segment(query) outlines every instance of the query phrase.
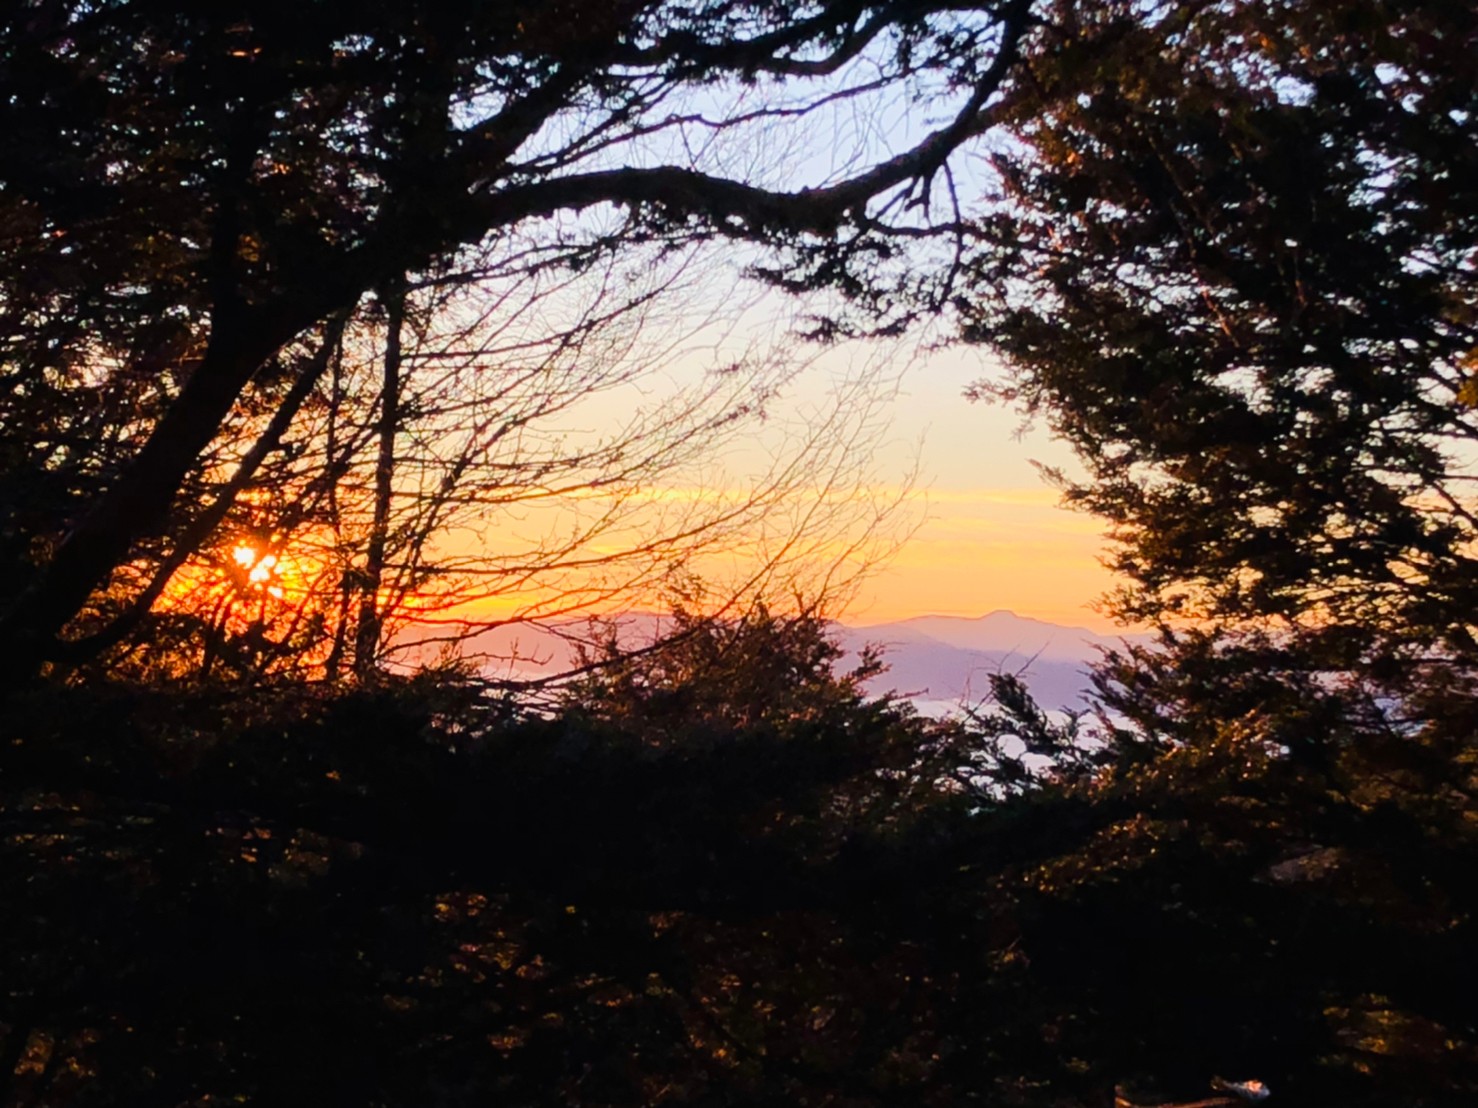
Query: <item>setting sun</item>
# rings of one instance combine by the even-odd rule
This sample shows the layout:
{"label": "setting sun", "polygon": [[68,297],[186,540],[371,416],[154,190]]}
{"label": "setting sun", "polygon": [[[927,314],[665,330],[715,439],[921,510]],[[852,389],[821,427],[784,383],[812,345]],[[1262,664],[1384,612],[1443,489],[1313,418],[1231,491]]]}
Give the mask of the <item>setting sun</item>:
{"label": "setting sun", "polygon": [[236,564],[246,571],[248,585],[260,588],[265,587],[267,593],[275,598],[283,598],[284,591],[280,584],[268,584],[282,575],[282,567],[277,556],[269,553],[260,556],[254,547],[242,544],[234,548],[232,556]]}

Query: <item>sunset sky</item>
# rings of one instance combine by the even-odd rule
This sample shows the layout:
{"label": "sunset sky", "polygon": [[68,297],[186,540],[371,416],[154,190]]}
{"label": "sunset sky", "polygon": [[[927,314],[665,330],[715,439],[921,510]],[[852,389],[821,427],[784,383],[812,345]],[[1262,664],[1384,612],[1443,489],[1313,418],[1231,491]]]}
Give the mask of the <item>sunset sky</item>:
{"label": "sunset sky", "polygon": [[[902,513],[915,529],[863,582],[844,616],[851,623],[883,622],[924,614],[979,616],[1001,608],[1057,623],[1110,632],[1119,625],[1095,609],[1095,604],[1116,582],[1100,561],[1107,547],[1099,519],[1059,507],[1060,495],[1045,482],[1034,461],[1072,474],[1078,467],[1071,451],[1039,423],[1023,429],[1023,414],[1001,403],[968,401],[963,394],[972,383],[1001,377],[1000,365],[983,349],[951,344],[948,322],[892,342],[861,340],[820,351],[791,336],[818,303],[764,294],[715,272],[690,298],[689,304],[725,318],[718,347],[777,349],[806,365],[775,407],[777,419],[803,422],[829,410],[828,397],[843,387],[839,382],[875,376],[877,389],[888,396],[878,409],[878,432],[868,464],[877,483],[900,490],[909,473],[916,474]],[[678,376],[701,364],[693,351],[703,343],[693,338]],[[723,306],[726,297],[754,297],[730,316]]]}
{"label": "sunset sky", "polygon": [[[693,570],[719,596],[762,564],[805,503],[844,500],[850,492],[879,504],[899,502],[878,543],[863,558],[877,558],[840,615],[852,624],[881,623],[928,613],[972,617],[999,610],[1105,632],[1118,626],[1094,607],[1115,582],[1100,563],[1105,547],[1100,520],[1063,509],[1033,462],[1074,472],[1073,454],[1041,425],[1023,429],[1023,415],[1001,404],[966,400],[967,386],[1001,374],[987,351],[948,344],[948,323],[892,341],[854,341],[823,348],[797,337],[816,301],[769,292],[742,278],[743,259],[717,257],[689,268],[670,290],[665,315],[645,323],[627,355],[647,366],[637,383],[598,394],[556,422],[554,439],[567,445],[610,433],[645,411],[657,422],[716,367],[753,361],[784,365],[784,383],[759,420],[752,419],[690,466],[636,489],[639,502],[698,505],[743,497],[790,458],[822,454],[821,470],[840,466],[841,483],[824,493],[825,471],[775,514],[770,542],[723,544],[699,557]],[[598,515],[608,506],[594,489],[592,498],[493,516],[487,527],[457,533],[447,545],[457,555],[501,552],[574,527],[583,510]],[[456,612],[496,620],[525,617],[531,604],[543,614],[566,615],[562,600],[541,607],[539,592],[498,589]],[[642,514],[584,549],[597,557],[672,529],[673,523]],[[803,579],[808,557],[824,574],[831,552],[846,548],[856,531],[842,531],[794,561]],[[596,596],[589,609],[663,606],[661,594],[625,592],[608,598]],[[566,301],[553,300],[540,308],[556,315]]]}
{"label": "sunset sky", "polygon": [[919,452],[918,529],[871,580],[865,582],[847,616],[854,622],[882,622],[924,613],[976,616],[1001,608],[1054,622],[1107,630],[1116,625],[1091,606],[1114,582],[1099,560],[1105,547],[1100,520],[1058,507],[1059,494],[1045,484],[1032,461],[1072,470],[1072,454],[1038,425],[1019,437],[1020,415],[999,405],[964,400],[964,387],[993,370],[985,356],[971,350],[947,350],[922,358],[905,373],[892,413],[893,424],[888,447],[893,464],[901,466],[914,448]]}

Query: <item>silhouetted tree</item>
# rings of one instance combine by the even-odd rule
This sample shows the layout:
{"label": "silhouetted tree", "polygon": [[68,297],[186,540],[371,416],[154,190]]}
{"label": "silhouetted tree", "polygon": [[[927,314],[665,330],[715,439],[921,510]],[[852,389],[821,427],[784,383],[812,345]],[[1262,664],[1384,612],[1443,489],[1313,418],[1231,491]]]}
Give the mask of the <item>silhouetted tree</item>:
{"label": "silhouetted tree", "polygon": [[[835,242],[927,192],[954,151],[987,128],[1028,23],[1025,0],[961,9],[953,4],[729,4],[395,5],[266,3],[104,6],[52,1],[11,11],[0,26],[4,195],[5,428],[48,397],[75,398],[78,384],[119,381],[151,400],[104,416],[129,432],[102,468],[95,464],[7,529],[20,574],[0,620],[7,670],[32,664],[143,540],[168,528],[178,494],[239,403],[252,402],[330,319],[349,311],[370,291],[451,262],[470,249],[498,243],[543,264],[583,265],[641,242],[673,248],[720,237],[783,255],[787,247]],[[891,89],[942,100],[949,120],[900,153],[888,155],[859,136],[841,174],[807,166],[778,177],[750,142]],[[54,439],[6,460],[64,474],[79,443]]]}
{"label": "silhouetted tree", "polygon": [[1460,3],[1396,4],[1350,0],[1332,4],[1061,5],[1012,102],[1018,145],[996,158],[1004,193],[978,228],[974,295],[960,300],[968,335],[995,346],[1011,366],[1004,381],[983,388],[1018,400],[1078,447],[1089,478],[1065,484],[1069,502],[1107,517],[1120,544],[1114,564],[1130,581],[1117,605],[1128,617],[1329,628],[1332,656],[1417,669],[1432,652],[1467,666],[1474,662],[1471,453],[1478,430],[1471,379],[1478,294],[1472,250],[1478,215],[1474,178],[1476,91],[1466,59],[1478,34],[1472,11]]}
{"label": "silhouetted tree", "polygon": [[[993,162],[1002,188],[973,228],[969,292],[956,299],[966,334],[1003,355],[1004,375],[978,391],[1015,400],[1077,447],[1086,476],[1058,478],[1068,502],[1109,520],[1125,586],[1111,601],[1117,613],[1159,626],[1160,643],[1111,654],[1097,674],[1104,713],[1095,730],[1105,767],[1068,788],[1082,800],[1080,838],[1034,876],[1044,915],[1023,944],[1042,985],[1078,995],[1074,1026],[1141,1078],[1189,1090],[1196,1068],[1242,1066],[1314,1099],[1457,1103],[1473,1089],[1475,1015],[1462,943],[1472,940],[1475,908],[1463,872],[1474,864],[1474,569],[1474,401],[1477,88],[1469,61],[1478,33],[1472,6],[1446,3],[1056,3],[1005,109],[1015,119]],[[1064,905],[1104,927],[1104,945],[1077,944]],[[1279,1006],[1278,1031],[1257,1022]]]}

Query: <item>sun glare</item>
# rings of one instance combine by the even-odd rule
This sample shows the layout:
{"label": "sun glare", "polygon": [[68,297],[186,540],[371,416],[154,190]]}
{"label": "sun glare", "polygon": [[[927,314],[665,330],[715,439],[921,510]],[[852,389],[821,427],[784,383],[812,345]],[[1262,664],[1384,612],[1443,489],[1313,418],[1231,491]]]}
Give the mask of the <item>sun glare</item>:
{"label": "sun glare", "polygon": [[276,555],[269,553],[260,556],[256,548],[246,545],[238,545],[232,552],[233,560],[243,569],[247,570],[248,585],[260,588],[265,587],[268,594],[276,598],[283,598],[284,592],[280,585],[271,582],[282,574],[282,568]]}

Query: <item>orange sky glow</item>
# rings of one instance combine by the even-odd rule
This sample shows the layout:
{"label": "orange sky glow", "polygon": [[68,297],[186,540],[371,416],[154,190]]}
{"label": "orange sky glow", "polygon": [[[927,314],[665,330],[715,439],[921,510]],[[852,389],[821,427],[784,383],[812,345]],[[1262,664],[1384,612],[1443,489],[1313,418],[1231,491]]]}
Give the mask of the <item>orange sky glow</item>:
{"label": "orange sky glow", "polygon": [[1051,489],[983,488],[930,494],[924,523],[884,566],[860,588],[846,615],[857,622],[887,622],[925,613],[972,617],[1000,608],[1055,623],[1109,632],[1119,626],[1096,608],[1095,601],[1114,586],[1114,577],[1099,561],[1105,546],[1099,521],[1057,507],[1058,495]]}
{"label": "orange sky glow", "polygon": [[[1055,623],[1112,632],[1121,626],[1098,608],[1098,600],[1115,586],[1115,578],[1101,563],[1107,548],[1102,521],[1060,506],[1060,493],[1046,483],[1034,462],[1073,472],[1072,454],[1039,426],[1022,431],[1020,415],[993,405],[965,401],[963,388],[992,369],[978,353],[955,350],[920,359],[905,372],[885,414],[889,425],[874,454],[875,473],[885,482],[868,490],[877,499],[899,498],[899,539],[861,579],[839,617],[856,624],[886,622],[929,613],[973,617],[1002,608]],[[511,595],[484,599],[466,610],[483,618],[509,618],[531,597]],[[673,500],[725,495],[721,488],[652,489],[648,496]],[[727,566],[710,556],[715,578],[742,575],[747,554],[733,550]],[[916,469],[915,485],[905,487],[902,475]]]}
{"label": "orange sky glow", "polygon": [[[897,501],[896,528],[875,548],[882,553],[851,588],[842,590],[847,605],[830,613],[854,624],[882,623],[925,614],[975,617],[1001,608],[1055,623],[1108,631],[1119,628],[1096,604],[1116,583],[1101,563],[1106,547],[1101,520],[1060,507],[1060,494],[1046,483],[1033,462],[1073,471],[1072,455],[1040,426],[1023,431],[1019,414],[963,399],[964,388],[993,370],[977,352],[951,350],[911,360],[889,398],[870,462],[873,483],[857,491],[880,502]],[[262,600],[290,610],[337,580],[302,542],[272,548],[266,540],[226,539],[215,557],[180,575],[168,594],[177,602],[199,607],[206,594],[256,613]],[[425,597],[423,618],[501,621],[526,615],[530,609],[553,615],[662,607],[661,589],[654,580],[649,589],[619,592],[605,599],[595,587],[582,597],[579,581],[567,595],[538,586],[494,590],[465,605],[450,607]],[[497,519],[483,532],[450,537],[443,549],[460,557],[536,538],[541,526],[555,532],[568,524],[555,516],[513,525]],[[712,574],[716,594],[759,562],[758,545],[726,547],[706,554],[694,567],[702,575]],[[718,499],[735,494],[721,484],[648,489],[641,496],[656,503]],[[789,402],[800,420],[823,393],[803,381]],[[850,541],[844,534],[816,543],[810,556],[822,563]],[[637,533],[607,536],[612,545],[641,540]]]}

